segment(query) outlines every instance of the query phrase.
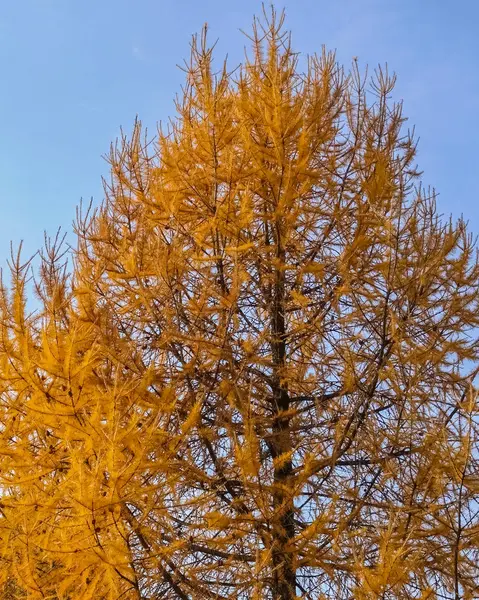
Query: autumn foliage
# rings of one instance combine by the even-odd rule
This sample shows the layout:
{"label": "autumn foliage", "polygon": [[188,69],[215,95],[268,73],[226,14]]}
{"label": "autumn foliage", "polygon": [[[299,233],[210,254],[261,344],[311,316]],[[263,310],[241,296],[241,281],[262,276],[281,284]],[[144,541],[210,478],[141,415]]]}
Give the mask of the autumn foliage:
{"label": "autumn foliage", "polygon": [[77,248],[64,251],[58,239],[46,244],[35,280],[35,311],[27,300],[31,268],[18,257],[11,264],[11,280],[2,284],[0,300],[0,576],[1,598],[58,600],[251,599],[293,600],[454,599],[479,598],[479,542],[478,399],[474,379],[478,364],[479,272],[475,247],[464,223],[441,219],[433,194],[422,187],[415,163],[415,140],[405,129],[401,105],[390,100],[395,78],[382,68],[368,79],[355,63],[347,74],[327,51],[304,60],[292,50],[282,15],[254,22],[249,58],[237,69],[215,68],[205,34],[195,39],[176,118],[150,142],[138,124],[112,148],[106,198],[97,210],[79,210],[76,226]]}

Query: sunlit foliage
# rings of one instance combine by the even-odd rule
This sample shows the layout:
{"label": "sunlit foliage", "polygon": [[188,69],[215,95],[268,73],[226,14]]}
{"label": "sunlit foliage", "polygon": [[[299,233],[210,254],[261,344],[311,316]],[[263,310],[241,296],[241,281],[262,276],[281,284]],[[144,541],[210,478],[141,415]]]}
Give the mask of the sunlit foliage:
{"label": "sunlit foliage", "polygon": [[0,576],[2,598],[58,600],[249,599],[293,600],[454,599],[479,597],[479,534],[478,405],[476,387],[479,271],[473,242],[464,224],[439,218],[433,193],[422,188],[415,162],[415,141],[405,128],[401,105],[391,101],[395,78],[382,68],[368,79],[355,63],[347,74],[326,51],[305,61],[293,51],[280,14],[254,23],[249,56],[238,70],[214,67],[205,34],[194,40],[176,118],[150,143],[138,124],[111,149],[111,182],[105,185],[106,198],[97,210],[79,211],[76,223],[77,248],[63,251],[60,241],[47,242],[35,281],[36,311],[26,309],[30,264],[12,260],[10,281],[2,284],[0,303]]}

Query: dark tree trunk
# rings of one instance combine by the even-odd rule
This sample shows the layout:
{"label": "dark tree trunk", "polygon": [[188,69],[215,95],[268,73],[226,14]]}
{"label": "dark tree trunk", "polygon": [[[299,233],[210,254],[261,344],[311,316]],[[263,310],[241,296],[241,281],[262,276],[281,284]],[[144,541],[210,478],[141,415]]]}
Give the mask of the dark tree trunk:
{"label": "dark tree trunk", "polygon": [[[274,486],[272,498],[274,515],[273,524],[273,546],[272,550],[273,570],[272,595],[274,600],[294,600],[296,596],[296,576],[293,553],[289,545],[295,534],[293,496],[291,492],[293,467],[291,453],[286,460],[281,460],[274,468]],[[285,290],[284,271],[277,267],[272,297],[271,342],[273,365],[273,419],[271,453],[274,459],[292,452],[292,444],[290,426],[290,417],[286,414],[290,406],[290,398],[287,385],[284,381],[284,369],[286,361],[287,335],[285,319]],[[279,227],[276,228],[276,254],[280,262],[284,262],[284,254]]]}

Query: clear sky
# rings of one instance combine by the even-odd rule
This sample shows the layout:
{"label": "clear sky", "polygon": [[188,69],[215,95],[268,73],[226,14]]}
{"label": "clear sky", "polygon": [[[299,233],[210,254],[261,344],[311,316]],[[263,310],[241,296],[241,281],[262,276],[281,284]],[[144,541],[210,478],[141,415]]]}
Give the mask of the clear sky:
{"label": "clear sky", "polygon": [[[10,239],[16,244],[23,238],[27,255],[42,244],[44,229],[53,234],[59,225],[69,230],[80,198],[102,200],[101,175],[108,176],[107,165],[102,158],[122,127],[130,131],[136,113],[153,133],[157,122],[174,115],[173,100],[183,81],[183,73],[175,66],[188,57],[190,37],[208,21],[212,40],[219,38],[217,49],[218,63],[227,52],[232,66],[240,62],[247,41],[238,29],[249,30],[253,14],[261,13],[261,1],[247,0],[5,0],[0,3],[0,68],[2,88],[0,99],[0,265],[4,265],[9,253]],[[276,3],[278,9],[285,7],[295,49],[309,54],[320,49],[322,44],[337,51],[338,59],[348,67],[355,55],[361,65],[385,63],[399,75],[396,96],[403,99],[405,111],[420,138],[419,165],[424,172],[423,181],[438,188],[441,212],[466,215],[474,233],[479,234],[478,176],[479,172],[479,0],[286,0]]]}

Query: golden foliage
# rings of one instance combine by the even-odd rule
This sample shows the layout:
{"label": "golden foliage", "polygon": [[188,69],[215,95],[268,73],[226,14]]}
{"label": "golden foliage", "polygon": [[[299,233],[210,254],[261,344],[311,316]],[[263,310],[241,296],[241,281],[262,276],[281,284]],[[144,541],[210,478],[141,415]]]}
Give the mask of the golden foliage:
{"label": "golden foliage", "polygon": [[255,20],[251,55],[237,71],[214,70],[206,36],[194,38],[184,94],[177,104],[178,118],[150,144],[144,138],[139,124],[110,151],[112,179],[100,209],[78,215],[71,273],[67,273],[59,239],[45,246],[36,283],[37,311],[28,313],[26,297],[30,267],[17,258],[11,264],[11,283],[2,285],[0,297],[0,581],[5,599],[176,599],[378,599],[473,598],[479,596],[479,546],[478,407],[476,387],[479,266],[465,225],[440,220],[433,196],[420,185],[413,138],[404,131],[401,105],[390,100],[395,78],[380,69],[368,84],[355,64],[347,76],[327,51],[309,58],[304,73],[283,29],[283,17],[273,13],[266,26]]}

